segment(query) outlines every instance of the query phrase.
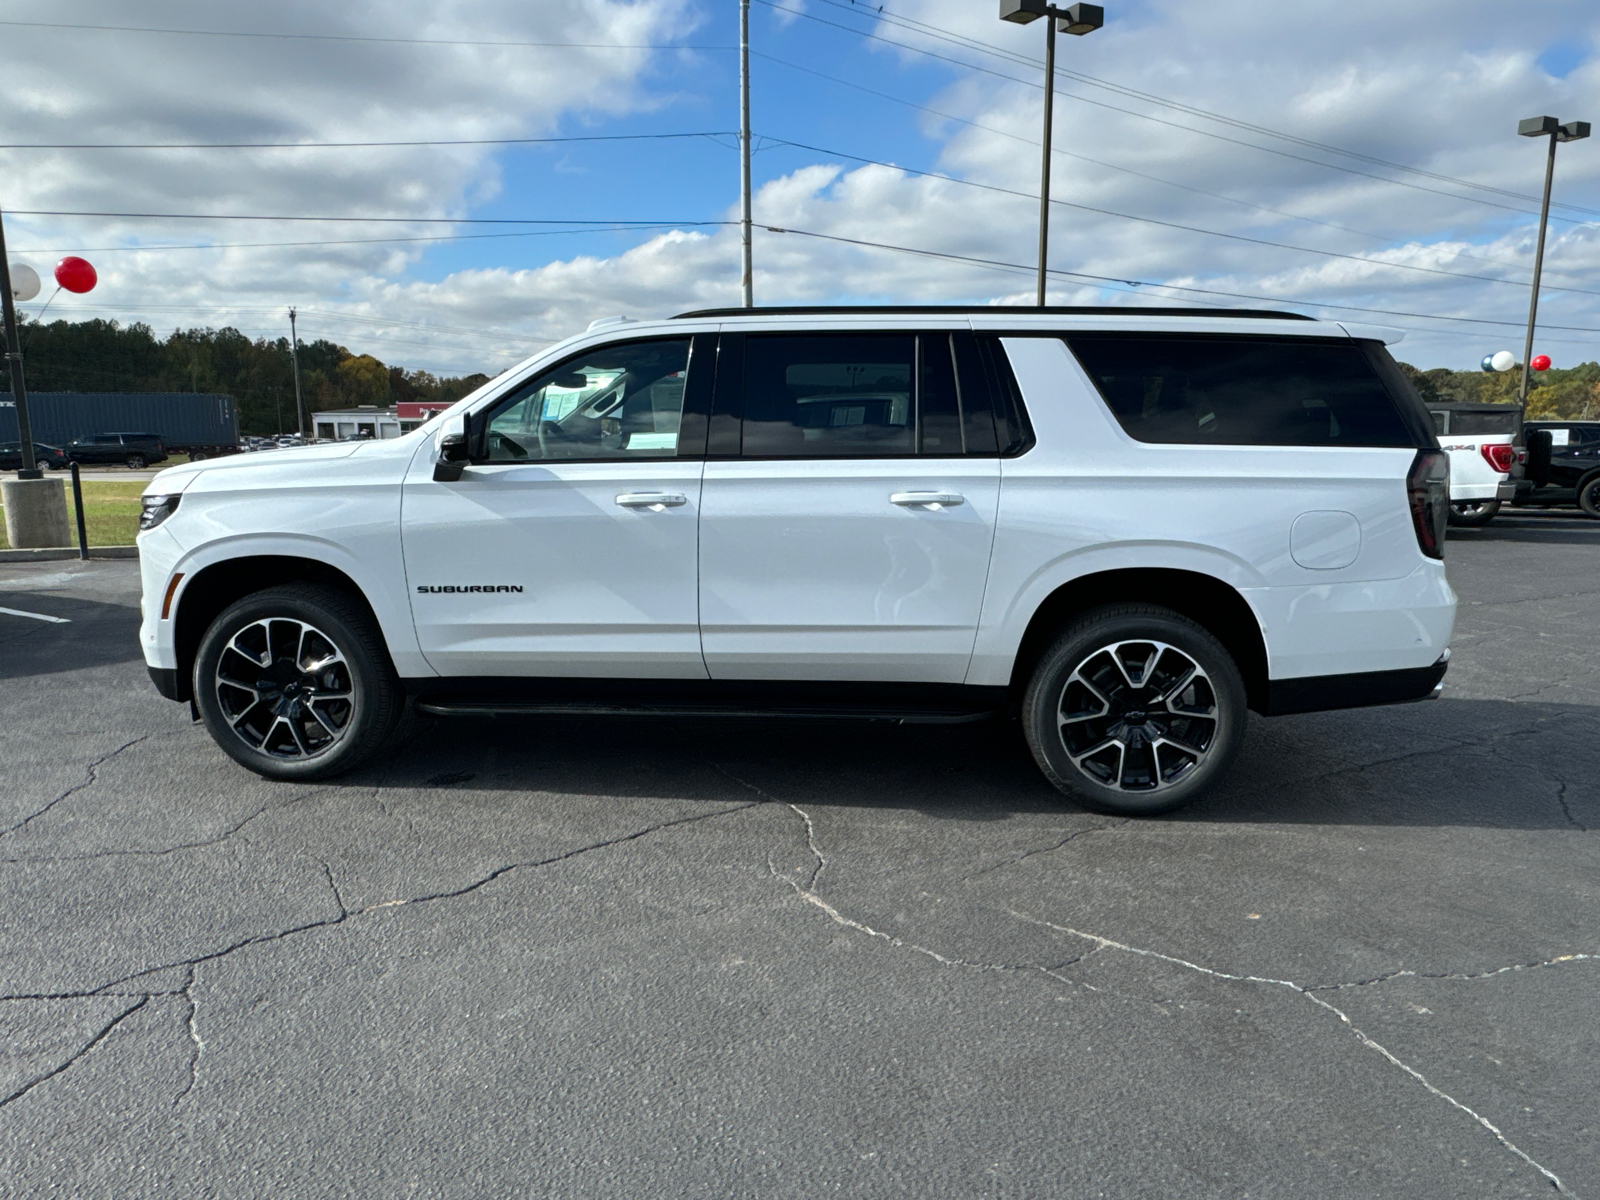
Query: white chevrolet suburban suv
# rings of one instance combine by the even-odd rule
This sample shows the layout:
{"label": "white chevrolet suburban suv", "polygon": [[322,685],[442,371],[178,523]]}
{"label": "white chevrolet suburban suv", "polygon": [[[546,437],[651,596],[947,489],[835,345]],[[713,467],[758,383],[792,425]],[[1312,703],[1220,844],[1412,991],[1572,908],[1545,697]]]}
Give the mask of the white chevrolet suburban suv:
{"label": "white chevrolet suburban suv", "polygon": [[144,655],[161,694],[192,704],[220,746],[244,766],[275,779],[317,779],[352,767],[383,747],[408,701],[429,714],[694,713],[955,722],[1016,713],[1038,766],[1054,785],[1099,810],[1146,815],[1187,803],[1223,775],[1242,742],[1248,709],[1271,715],[1427,699],[1442,687],[1456,603],[1442,563],[1449,471],[1424,409],[1373,331],[1271,312],[1138,309],[893,308],[712,310],[649,323],[606,321],[509,371],[417,430],[394,440],[323,445],[165,470],[147,489],[140,537]]}

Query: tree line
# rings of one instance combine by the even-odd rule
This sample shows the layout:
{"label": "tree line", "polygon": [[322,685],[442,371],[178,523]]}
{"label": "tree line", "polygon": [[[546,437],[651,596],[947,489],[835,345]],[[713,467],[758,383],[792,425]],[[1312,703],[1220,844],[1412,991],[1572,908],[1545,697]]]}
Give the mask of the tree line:
{"label": "tree line", "polygon": [[[1531,374],[1526,415],[1530,419],[1600,420],[1600,363],[1587,362],[1568,369],[1552,369]],[[1508,372],[1460,371],[1443,368],[1420,370],[1402,361],[1399,365],[1425,401],[1497,404],[1517,403],[1521,374],[1520,365]]]}
{"label": "tree line", "polygon": [[[162,340],[143,322],[124,326],[113,320],[31,322],[24,316],[19,322],[28,388],[37,391],[102,392],[205,392],[229,394],[238,403],[241,433],[259,435],[296,431],[298,425],[289,338],[253,340],[233,328],[178,329]],[[309,421],[310,412],[418,400],[454,402],[489,379],[484,373],[449,378],[389,365],[323,338],[299,344],[301,387]]]}

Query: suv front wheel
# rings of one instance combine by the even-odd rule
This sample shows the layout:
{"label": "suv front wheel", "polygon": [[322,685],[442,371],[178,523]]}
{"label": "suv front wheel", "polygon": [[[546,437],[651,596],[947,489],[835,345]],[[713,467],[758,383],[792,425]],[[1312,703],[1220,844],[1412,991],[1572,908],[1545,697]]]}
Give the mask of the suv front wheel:
{"label": "suv front wheel", "polygon": [[1195,799],[1225,773],[1240,748],[1246,723],[1247,695],[1237,665],[1218,640],[1198,624],[1170,610],[1148,604],[1118,604],[1087,612],[1064,629],[1036,666],[1023,700],[1022,719],[1028,744],[1041,771],[1060,791],[1099,811],[1132,817],[1169,812]]}
{"label": "suv front wheel", "polygon": [[404,697],[377,629],[358,603],[345,592],[323,585],[291,584],[260,591],[233,604],[214,621],[202,639],[194,665],[193,694],[209,733],[222,749],[245,767],[271,779],[302,780],[325,778],[353,768],[381,749],[402,713]]}

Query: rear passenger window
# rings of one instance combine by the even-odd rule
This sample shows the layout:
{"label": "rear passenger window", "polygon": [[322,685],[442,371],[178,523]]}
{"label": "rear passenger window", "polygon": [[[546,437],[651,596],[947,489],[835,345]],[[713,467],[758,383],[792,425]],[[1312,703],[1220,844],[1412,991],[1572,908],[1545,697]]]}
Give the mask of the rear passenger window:
{"label": "rear passenger window", "polygon": [[913,398],[917,339],[912,335],[827,335],[823,336],[749,336],[746,342],[744,402],[743,454],[755,457],[888,457],[915,454]]}
{"label": "rear passenger window", "polygon": [[1363,447],[1413,447],[1417,440],[1360,348],[1348,342],[1305,339],[1257,339],[1234,337],[1088,334],[1065,338],[1124,430],[1138,441],[1151,443]]}

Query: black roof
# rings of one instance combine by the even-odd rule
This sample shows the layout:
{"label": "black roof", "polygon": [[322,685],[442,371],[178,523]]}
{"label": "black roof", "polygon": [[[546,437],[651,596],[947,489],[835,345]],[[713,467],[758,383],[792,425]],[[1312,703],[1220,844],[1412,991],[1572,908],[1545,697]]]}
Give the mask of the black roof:
{"label": "black roof", "polygon": [[680,313],[674,319],[750,316],[835,315],[1029,315],[1195,317],[1312,321],[1316,319],[1302,314],[1270,310],[1202,307],[1086,306],[904,305],[865,305],[861,306],[793,306],[717,308]]}

